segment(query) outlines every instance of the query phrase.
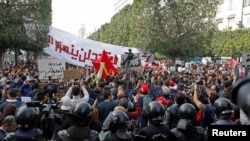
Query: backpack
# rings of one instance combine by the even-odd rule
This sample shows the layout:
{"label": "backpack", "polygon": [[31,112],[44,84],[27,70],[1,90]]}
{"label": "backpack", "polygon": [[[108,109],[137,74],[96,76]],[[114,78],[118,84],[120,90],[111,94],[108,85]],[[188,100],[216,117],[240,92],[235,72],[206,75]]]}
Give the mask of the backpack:
{"label": "backpack", "polygon": [[143,99],[143,103],[142,114],[143,116],[147,116],[147,114],[146,110],[148,105],[152,100],[148,95],[144,95]]}
{"label": "backpack", "polygon": [[209,125],[216,121],[217,119],[216,115],[212,106],[213,105],[207,104],[205,104],[206,108],[205,112],[204,112],[200,110],[197,112],[196,117],[196,122],[197,120],[201,127],[202,126],[204,128],[208,127],[208,125]]}

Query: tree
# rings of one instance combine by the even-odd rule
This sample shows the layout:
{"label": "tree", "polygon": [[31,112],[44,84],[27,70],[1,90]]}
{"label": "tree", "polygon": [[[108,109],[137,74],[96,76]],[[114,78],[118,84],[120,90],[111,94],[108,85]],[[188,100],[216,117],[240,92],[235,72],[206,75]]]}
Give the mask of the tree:
{"label": "tree", "polygon": [[[36,0],[0,0],[0,52],[1,50],[0,59],[3,63],[4,54],[7,50],[11,51],[15,51],[15,60],[18,64],[17,56],[19,55],[20,49],[28,51],[36,52],[40,52],[45,47],[46,43],[47,34],[49,30],[49,25],[51,25],[51,0],[42,1]],[[1,65],[0,67],[2,67],[2,63]]]}
{"label": "tree", "polygon": [[223,31],[219,31],[215,32],[214,36],[212,41],[213,53],[214,54],[218,56],[226,56],[235,58],[240,57],[242,57],[242,54],[250,51],[250,39],[249,41],[250,35],[250,29],[237,29],[239,30],[230,31],[232,30]]}
{"label": "tree", "polygon": [[[211,46],[213,30],[215,29],[214,18],[219,0],[206,0],[202,1],[198,0],[188,0],[190,1],[182,0],[136,0],[131,7],[129,6],[123,9],[112,18],[110,23],[105,28],[104,34],[101,29],[99,34],[111,38],[105,40],[105,42],[118,45],[125,45],[128,40],[128,47],[136,47],[152,53],[155,53],[167,56],[172,59],[179,58],[185,58],[209,55],[211,55],[212,51],[208,50]],[[104,41],[103,38],[99,38],[99,41]],[[126,26],[127,23],[130,26]],[[125,37],[127,35],[129,39]]]}
{"label": "tree", "polygon": [[[213,23],[217,8],[218,0],[206,0],[202,1],[198,0],[191,0],[187,1],[183,0],[168,0],[164,2],[166,3],[162,3],[161,8],[159,9],[162,16],[160,18],[161,29],[157,30],[158,34],[158,40],[162,44],[161,48],[165,48],[161,52],[169,56],[174,59],[175,58],[191,57],[200,56],[204,53],[204,49],[203,44],[206,38],[207,33],[216,27],[214,23]],[[205,42],[208,43],[210,42]]]}

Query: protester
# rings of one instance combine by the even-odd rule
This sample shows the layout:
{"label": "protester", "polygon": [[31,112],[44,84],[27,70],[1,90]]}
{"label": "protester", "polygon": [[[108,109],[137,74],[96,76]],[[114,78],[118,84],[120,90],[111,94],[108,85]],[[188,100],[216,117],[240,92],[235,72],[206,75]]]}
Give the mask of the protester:
{"label": "protester", "polygon": [[[84,102],[88,102],[89,98],[89,94],[88,92],[82,83],[81,81],[80,86],[75,86],[73,82],[72,85],[74,86],[71,86],[68,90],[66,94],[66,96],[71,97],[71,93],[72,94],[71,103],[71,109],[78,103],[82,101]],[[83,91],[83,96],[81,99],[81,94]]]}
{"label": "protester", "polygon": [[101,122],[103,123],[104,121],[111,111],[113,111],[113,110],[116,105],[114,101],[112,101],[112,97],[111,92],[110,90],[105,90],[103,93],[105,100],[97,104],[96,109],[97,107],[99,116]]}
{"label": "protester", "polygon": [[2,123],[5,117],[11,115],[15,116],[15,114],[17,110],[17,109],[16,105],[12,104],[7,104],[9,105],[6,105],[3,111],[0,116],[0,125],[2,125]]}
{"label": "protester", "polygon": [[[29,77],[39,82],[39,87],[33,87],[35,91],[29,92],[28,96],[33,97],[31,106],[38,107],[40,116],[37,120],[43,121],[42,116],[49,115],[49,117],[56,117],[48,120],[52,124],[48,127],[54,127],[55,123],[61,131],[65,131],[71,127],[76,129],[75,116],[72,117],[74,107],[79,103],[84,102],[88,103],[92,107],[91,120],[87,123],[85,123],[83,128],[87,131],[101,133],[106,127],[109,128],[110,122],[105,122],[110,120],[111,113],[117,110],[125,112],[129,118],[128,122],[135,130],[127,130],[125,135],[129,134],[131,140],[144,140],[145,135],[150,139],[151,134],[162,134],[162,129],[169,127],[168,131],[179,128],[178,124],[184,125],[178,113],[180,107],[185,104],[189,103],[194,105],[196,109],[195,123],[186,125],[187,129],[202,126],[206,127],[212,123],[216,123],[217,118],[220,120],[215,113],[212,106],[214,102],[220,96],[218,95],[221,91],[221,97],[229,99],[234,99],[234,92],[230,93],[224,92],[228,90],[223,88],[230,80],[229,91],[231,86],[239,80],[231,72],[233,68],[227,69],[216,63],[214,66],[191,64],[188,72],[184,69],[180,72],[175,71],[165,64],[158,70],[153,69],[131,70],[130,74],[126,70],[119,68],[119,73],[115,76],[111,73],[105,78],[97,79],[95,71],[92,67],[88,66],[79,68],[79,67],[66,63],[67,68],[81,70],[81,77],[76,79],[80,86],[72,81],[61,78],[54,82],[56,91],[51,95],[44,93],[45,86],[53,82],[49,83],[44,79],[39,79],[39,71],[36,63],[32,63],[16,67],[13,66],[9,68],[9,71],[5,71],[6,75],[2,77],[0,87],[2,86],[2,101],[0,105],[0,109],[2,113],[1,117],[6,115],[2,107],[10,107],[2,104],[6,102],[14,104],[20,102],[21,90],[21,86],[27,82],[27,67],[29,72]],[[245,95],[239,95],[241,103],[237,103],[238,110],[233,106],[234,112],[229,119],[238,124],[249,124],[249,113],[246,107],[246,97],[247,93],[240,91]],[[148,116],[147,109],[150,102],[160,102],[164,107],[165,117],[161,119],[160,125],[151,122]],[[206,117],[206,112],[215,114],[213,122],[204,122]],[[202,80],[203,84],[199,86],[201,90],[194,85],[197,80]],[[155,132],[144,132],[145,128],[154,129]],[[44,131],[40,124],[36,123],[35,127]],[[195,139],[199,140],[199,134],[193,134]],[[66,125],[67,119],[71,119],[75,120]],[[14,99],[10,97],[10,93],[15,93]],[[55,99],[55,96],[58,96],[57,100],[49,101],[47,99]],[[50,132],[53,136],[58,136],[57,133]],[[61,124],[56,123],[60,120],[65,121]],[[190,121],[185,116],[184,121]],[[25,104],[27,102],[21,102],[21,105]],[[199,73],[196,71],[199,66]],[[220,66],[224,70],[219,70]],[[16,105],[17,109],[20,105]],[[207,104],[210,108],[206,108]],[[38,106],[37,101],[40,102]],[[36,83],[30,82],[35,85]],[[244,90],[247,92],[250,90]],[[80,134],[75,136],[81,136]],[[150,99],[144,97],[149,97]]]}
{"label": "protester", "polygon": [[1,103],[0,106],[0,112],[3,112],[3,110],[6,106],[6,105],[10,104],[14,104],[16,107],[20,107],[23,103],[24,105],[24,103],[18,100],[17,97],[18,90],[16,88],[12,88],[12,90],[11,88],[7,94],[7,98],[8,97],[5,102]]}
{"label": "protester", "polygon": [[9,115],[5,117],[2,122],[0,129],[0,140],[3,141],[8,134],[14,132],[16,130],[17,126],[16,120],[15,116],[11,115]]}

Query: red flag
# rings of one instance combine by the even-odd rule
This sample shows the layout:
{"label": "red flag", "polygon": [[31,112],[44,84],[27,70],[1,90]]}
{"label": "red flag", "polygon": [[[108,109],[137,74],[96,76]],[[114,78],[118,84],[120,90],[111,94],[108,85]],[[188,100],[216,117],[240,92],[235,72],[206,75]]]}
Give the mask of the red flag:
{"label": "red flag", "polygon": [[113,73],[115,75],[119,74],[118,73],[117,69],[114,66],[110,60],[108,55],[107,54],[107,53],[104,49],[100,57],[96,60],[92,61],[92,63],[94,67],[96,72],[98,72],[100,68],[100,63],[103,62],[105,63],[103,64],[105,64],[103,69],[102,78],[104,78],[104,80],[107,76],[112,74]]}
{"label": "red flag", "polygon": [[233,68],[234,67],[240,63],[236,60],[232,58],[230,62],[230,64]]}

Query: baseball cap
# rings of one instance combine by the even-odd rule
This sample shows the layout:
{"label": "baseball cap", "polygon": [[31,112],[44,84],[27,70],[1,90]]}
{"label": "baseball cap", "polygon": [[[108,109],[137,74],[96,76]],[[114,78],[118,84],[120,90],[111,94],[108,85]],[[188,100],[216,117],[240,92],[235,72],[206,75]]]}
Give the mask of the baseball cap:
{"label": "baseball cap", "polygon": [[168,100],[163,97],[159,97],[154,101],[156,101],[164,105],[167,105],[169,101],[170,100]]}
{"label": "baseball cap", "polygon": [[61,104],[62,102],[61,109],[62,110],[70,110],[71,106],[71,101],[69,97],[67,96],[65,96],[61,98]]}

